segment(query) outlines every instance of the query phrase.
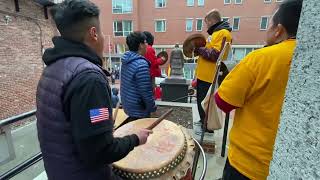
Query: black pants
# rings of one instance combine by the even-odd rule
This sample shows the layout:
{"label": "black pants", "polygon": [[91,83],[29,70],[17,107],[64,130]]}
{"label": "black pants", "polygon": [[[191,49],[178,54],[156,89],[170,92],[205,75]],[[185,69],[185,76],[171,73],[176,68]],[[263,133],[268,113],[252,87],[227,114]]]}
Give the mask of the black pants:
{"label": "black pants", "polygon": [[209,89],[211,85],[212,84],[198,79],[197,80],[197,104],[200,117],[200,122],[202,122],[203,124],[205,117],[205,112],[201,105],[201,103],[204,99],[206,96]]}
{"label": "black pants", "polygon": [[224,168],[222,180],[249,180],[249,178],[248,178],[242,174],[233,167],[230,164],[228,158],[227,160]]}

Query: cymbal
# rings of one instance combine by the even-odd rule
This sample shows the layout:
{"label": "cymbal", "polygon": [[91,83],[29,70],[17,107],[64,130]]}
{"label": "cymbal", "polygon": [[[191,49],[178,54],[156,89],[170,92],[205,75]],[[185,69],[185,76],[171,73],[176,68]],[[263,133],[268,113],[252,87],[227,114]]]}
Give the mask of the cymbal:
{"label": "cymbal", "polygon": [[168,60],[169,58],[167,57],[169,57],[167,52],[166,51],[162,51],[158,53],[157,58],[163,57],[166,59],[163,61],[162,62],[160,65],[161,65],[165,64]]}
{"label": "cymbal", "polygon": [[[204,47],[206,45],[206,41],[205,36],[199,33],[197,34],[193,34],[191,35],[184,41],[183,46],[183,52],[186,57],[192,58],[192,53],[194,49],[192,48],[197,47]],[[199,55],[195,53],[194,56],[195,56]]]}

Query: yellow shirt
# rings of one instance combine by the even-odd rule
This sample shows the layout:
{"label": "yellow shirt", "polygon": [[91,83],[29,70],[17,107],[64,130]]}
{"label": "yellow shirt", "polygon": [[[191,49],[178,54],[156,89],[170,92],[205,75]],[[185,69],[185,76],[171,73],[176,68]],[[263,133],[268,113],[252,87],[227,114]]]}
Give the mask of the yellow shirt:
{"label": "yellow shirt", "polygon": [[237,107],[233,126],[230,133],[230,142],[228,156],[231,165],[244,175],[251,179],[266,179],[269,172],[269,165],[272,158],[274,143],[277,131],[287,83],[289,74],[290,66],[296,44],[296,40],[287,40],[279,44],[257,50],[252,52],[241,61],[230,73],[223,82],[218,91],[219,96],[226,102]]}
{"label": "yellow shirt", "polygon": [[[214,76],[216,69],[216,62],[211,60],[208,60],[200,56],[197,62],[196,77],[201,80],[212,84]],[[226,42],[230,42],[231,44],[232,39],[231,32],[225,29],[223,29],[213,33],[212,35],[207,38],[206,48],[211,49],[213,48],[220,52],[221,51],[223,47],[222,46],[224,37],[226,38]],[[224,60],[227,56],[223,58]]]}

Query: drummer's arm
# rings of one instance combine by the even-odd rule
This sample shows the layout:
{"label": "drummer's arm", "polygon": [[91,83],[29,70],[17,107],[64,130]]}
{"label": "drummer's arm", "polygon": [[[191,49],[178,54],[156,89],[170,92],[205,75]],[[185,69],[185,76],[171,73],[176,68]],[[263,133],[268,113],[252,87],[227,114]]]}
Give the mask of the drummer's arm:
{"label": "drummer's arm", "polygon": [[[89,166],[97,166],[112,163],[121,159],[127,155],[135,146],[139,145],[139,140],[137,135],[132,135],[121,138],[113,138],[113,126],[111,101],[110,96],[110,92],[106,85],[105,81],[101,75],[93,73],[91,74],[88,73],[84,78],[73,81],[78,81],[77,87],[73,91],[70,102],[70,121],[73,139],[72,141],[76,147],[76,152],[82,161]],[[108,110],[107,114],[102,115],[97,119],[93,119],[92,111],[97,109],[102,110]]]}

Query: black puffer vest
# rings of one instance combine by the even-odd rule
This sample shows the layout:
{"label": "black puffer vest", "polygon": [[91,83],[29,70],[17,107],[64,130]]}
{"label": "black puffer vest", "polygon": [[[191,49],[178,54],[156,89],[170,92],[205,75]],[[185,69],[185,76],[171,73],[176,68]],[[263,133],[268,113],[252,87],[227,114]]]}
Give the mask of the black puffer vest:
{"label": "black puffer vest", "polygon": [[[38,136],[43,157],[45,169],[49,180],[104,180],[111,179],[112,174],[109,166],[98,167],[92,168],[88,167],[81,161],[77,155],[75,145],[73,141],[70,124],[67,117],[68,117],[64,112],[63,100],[64,94],[70,83],[76,76],[89,71],[93,71],[101,74],[107,79],[99,65],[92,63],[98,59],[90,50],[83,45],[69,42],[61,38],[57,38],[53,40],[56,48],[48,49],[43,58],[45,63],[48,65],[44,70],[38,85],[37,92],[37,97],[36,101],[37,105],[37,114],[36,112],[37,122]],[[77,55],[77,49],[82,52],[78,54],[78,57],[72,57],[72,53]],[[84,58],[82,57],[94,57],[89,62],[88,58]],[[89,53],[82,53],[87,51]],[[50,56],[49,58],[45,56]]]}

